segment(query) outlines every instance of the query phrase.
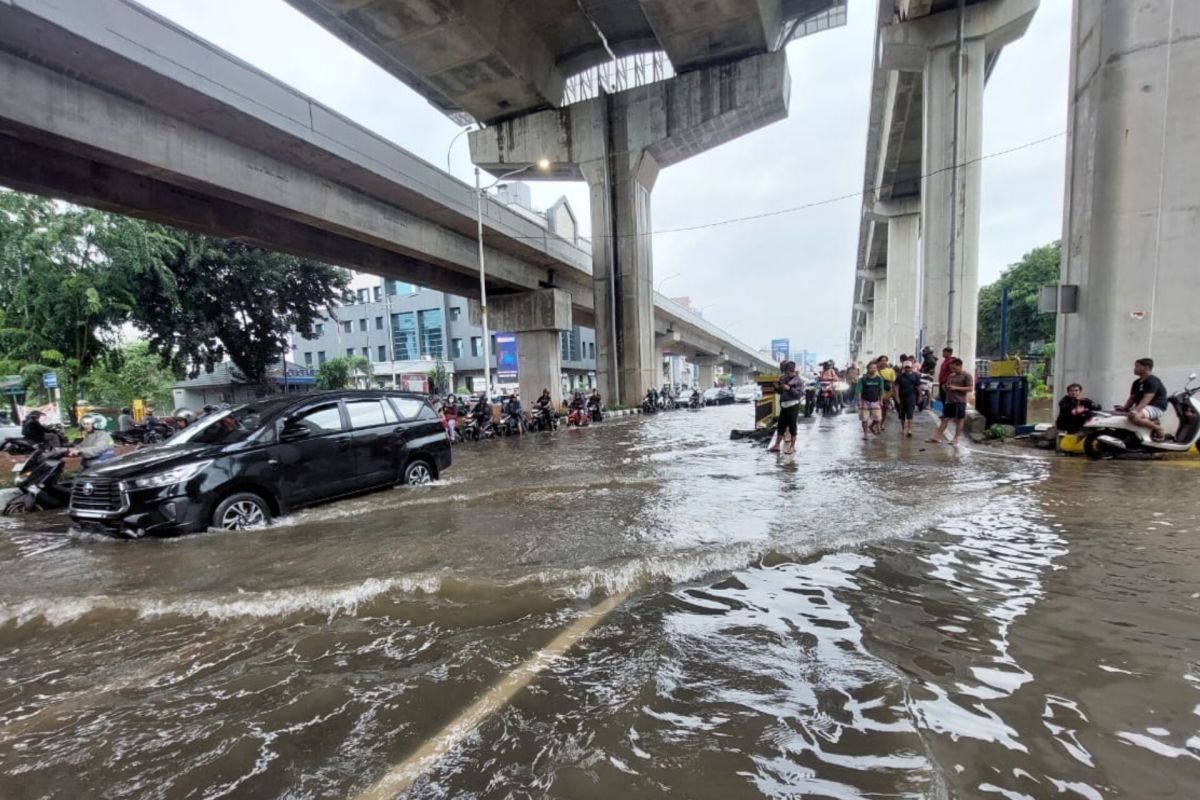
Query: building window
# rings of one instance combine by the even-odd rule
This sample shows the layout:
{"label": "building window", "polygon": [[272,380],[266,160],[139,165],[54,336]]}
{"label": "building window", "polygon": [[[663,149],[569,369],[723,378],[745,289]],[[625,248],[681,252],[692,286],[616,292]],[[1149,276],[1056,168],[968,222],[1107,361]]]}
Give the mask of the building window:
{"label": "building window", "polygon": [[380,302],[382,299],[382,291],[381,286],[377,285],[373,287],[373,298],[375,302]]}
{"label": "building window", "polygon": [[361,332],[366,332],[368,328],[367,325],[367,318],[360,318],[358,322],[358,330]]}
{"label": "building window", "polygon": [[358,290],[358,302],[364,304],[368,302],[369,296],[369,288],[362,288]]}
{"label": "building window", "polygon": [[397,361],[412,360],[418,358],[415,314],[411,312],[400,312],[392,315],[393,329],[393,348],[394,356]]}
{"label": "building window", "polygon": [[317,360],[318,366],[323,365],[326,361],[326,355],[325,351],[318,351],[317,356]]}
{"label": "building window", "polygon": [[472,357],[480,357],[482,354],[482,337],[471,337],[471,353]]}
{"label": "building window", "polygon": [[456,321],[460,319],[461,315],[461,307],[455,306],[449,308],[449,319],[452,321]]}
{"label": "building window", "polygon": [[594,361],[596,357],[595,352],[595,343],[593,342],[588,343],[589,358]]}
{"label": "building window", "polygon": [[324,333],[324,323],[317,323],[315,326],[315,334],[318,336],[322,336]]}
{"label": "building window", "polygon": [[418,323],[420,338],[421,354],[440,360],[444,355],[444,344],[442,324],[442,312],[441,308],[422,310],[418,312]]}
{"label": "building window", "polygon": [[388,282],[388,293],[392,295],[410,295],[415,293],[415,287],[411,284],[393,280]]}
{"label": "building window", "polygon": [[304,352],[304,362],[307,367],[311,367],[312,363],[312,359],[313,355],[312,352]]}
{"label": "building window", "polygon": [[565,362],[569,360],[569,343],[570,331],[560,331],[560,348],[561,360]]}
{"label": "building window", "polygon": [[350,347],[351,348],[346,348],[346,355],[348,358],[352,358],[355,354],[354,348]]}
{"label": "building window", "polygon": [[383,330],[383,317],[378,315],[375,319],[375,330]]}
{"label": "building window", "polygon": [[377,362],[384,362],[387,360],[386,353],[386,345],[379,345],[377,348]]}
{"label": "building window", "polygon": [[463,340],[460,338],[455,338],[451,340],[452,352],[452,358],[458,359],[463,357]]}
{"label": "building window", "polygon": [[342,329],[344,333],[350,333],[353,331],[352,322],[353,321],[347,320],[342,323]]}

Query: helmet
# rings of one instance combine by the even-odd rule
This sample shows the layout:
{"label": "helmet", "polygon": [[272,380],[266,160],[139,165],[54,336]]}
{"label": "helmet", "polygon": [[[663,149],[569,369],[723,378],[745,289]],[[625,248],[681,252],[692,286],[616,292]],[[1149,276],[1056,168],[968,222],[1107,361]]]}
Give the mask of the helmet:
{"label": "helmet", "polygon": [[86,414],[80,421],[81,423],[85,421],[91,422],[95,430],[104,430],[107,426],[107,418],[99,414]]}

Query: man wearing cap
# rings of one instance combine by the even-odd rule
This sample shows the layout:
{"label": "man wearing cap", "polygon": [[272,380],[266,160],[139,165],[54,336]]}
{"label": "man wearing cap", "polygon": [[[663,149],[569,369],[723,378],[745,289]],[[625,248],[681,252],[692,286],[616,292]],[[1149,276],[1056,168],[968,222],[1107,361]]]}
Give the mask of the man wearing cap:
{"label": "man wearing cap", "polygon": [[893,386],[893,400],[901,426],[901,436],[912,437],[912,425],[921,388],[921,377],[912,360],[905,360],[902,364],[901,373],[897,376]]}

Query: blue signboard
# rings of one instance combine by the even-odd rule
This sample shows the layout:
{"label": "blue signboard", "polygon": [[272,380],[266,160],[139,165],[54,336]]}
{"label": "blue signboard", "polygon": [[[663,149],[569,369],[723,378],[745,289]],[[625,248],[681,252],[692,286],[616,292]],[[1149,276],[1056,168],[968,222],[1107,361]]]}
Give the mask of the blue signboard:
{"label": "blue signboard", "polygon": [[43,373],[43,384],[44,388],[49,389],[57,388],[58,386],[56,373],[52,372]]}
{"label": "blue signboard", "polygon": [[771,342],[772,359],[777,363],[779,363],[790,358],[790,339],[784,338],[780,339],[773,339]]}
{"label": "blue signboard", "polygon": [[515,333],[499,333],[495,334],[496,350],[496,363],[497,379],[505,381],[517,379],[518,367],[517,345]]}

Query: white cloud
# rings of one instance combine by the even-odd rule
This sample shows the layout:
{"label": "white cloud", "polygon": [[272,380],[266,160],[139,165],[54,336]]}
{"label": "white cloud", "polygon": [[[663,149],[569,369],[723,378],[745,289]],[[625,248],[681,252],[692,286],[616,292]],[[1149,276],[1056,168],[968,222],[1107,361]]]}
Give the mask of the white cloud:
{"label": "white cloud", "polygon": [[[848,25],[801,40],[789,46],[792,92],[789,119],[663,171],[654,190],[652,216],[655,231],[692,226],[797,206],[855,192],[862,184],[875,4],[869,0],[851,0]],[[679,272],[664,288],[672,295],[688,295],[715,322],[751,344],[765,346],[772,337],[790,337],[794,346],[840,358],[844,352],[857,246],[859,202],[847,200],[778,216],[686,232],[656,234],[654,241],[655,272],[660,278]],[[280,0],[142,0],[143,4],[444,169],[449,145],[459,129],[413,92]],[[985,94],[984,154],[993,153],[1065,130],[1070,2],[1045,0],[1025,37],[1004,51]],[[984,166],[981,282],[986,284],[1029,249],[1060,237],[1065,140],[1061,139],[987,161]],[[546,206],[565,193],[589,229],[587,192],[583,184],[534,183],[534,203]],[[455,142],[450,160],[453,174],[468,180],[472,171],[465,136]]]}

